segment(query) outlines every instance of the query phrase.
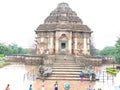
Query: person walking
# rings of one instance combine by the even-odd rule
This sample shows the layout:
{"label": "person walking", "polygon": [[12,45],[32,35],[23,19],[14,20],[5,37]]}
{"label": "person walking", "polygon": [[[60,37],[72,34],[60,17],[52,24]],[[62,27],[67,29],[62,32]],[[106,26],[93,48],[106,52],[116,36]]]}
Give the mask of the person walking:
{"label": "person walking", "polygon": [[116,90],[120,90],[120,66],[117,66],[116,68],[118,72],[116,75],[114,82],[116,83],[114,83],[115,89]]}
{"label": "person walking", "polygon": [[92,86],[90,84],[87,89],[88,90],[92,90]]}
{"label": "person walking", "polygon": [[42,82],[42,90],[44,90],[44,86],[45,88],[44,83],[44,79]]}
{"label": "person walking", "polygon": [[66,54],[64,57],[64,61],[66,61]]}
{"label": "person walking", "polygon": [[34,90],[32,88],[32,84],[30,84],[29,90]]}
{"label": "person walking", "polygon": [[11,85],[8,84],[5,90],[10,90],[9,86]]}
{"label": "person walking", "polygon": [[84,79],[84,72],[82,70],[80,73],[80,81],[82,82]]}
{"label": "person walking", "polygon": [[58,85],[57,80],[54,85],[54,90],[58,90]]}
{"label": "person walking", "polygon": [[92,81],[92,73],[90,73],[89,76],[89,80]]}

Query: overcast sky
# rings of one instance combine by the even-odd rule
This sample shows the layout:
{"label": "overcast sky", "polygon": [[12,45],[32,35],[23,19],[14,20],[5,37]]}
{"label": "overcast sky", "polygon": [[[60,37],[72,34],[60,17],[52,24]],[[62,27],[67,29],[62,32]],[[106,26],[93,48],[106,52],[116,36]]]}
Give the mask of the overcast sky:
{"label": "overcast sky", "polygon": [[15,43],[22,47],[32,47],[34,43],[35,38],[35,34],[34,30],[41,24],[43,24],[47,16],[49,16],[50,12],[54,10],[57,6],[59,3],[64,2],[68,3],[71,9],[76,12],[80,19],[81,18],[83,22],[83,24],[84,24],[88,26],[93,32],[93,36],[95,45],[97,49],[102,49],[106,46],[114,46],[115,43],[119,34],[120,34],[120,0],[0,0],[0,42],[3,42],[8,44],[13,43]]}

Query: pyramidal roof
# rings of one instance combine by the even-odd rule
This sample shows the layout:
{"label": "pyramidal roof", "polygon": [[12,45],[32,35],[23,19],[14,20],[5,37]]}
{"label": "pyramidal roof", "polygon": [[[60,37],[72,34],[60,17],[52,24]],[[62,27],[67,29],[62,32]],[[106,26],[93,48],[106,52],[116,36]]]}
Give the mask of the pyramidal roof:
{"label": "pyramidal roof", "polygon": [[82,23],[82,21],[77,15],[73,10],[72,12],[72,10],[67,3],[62,3],[58,4],[57,8],[51,12],[49,16],[45,19],[45,23],[50,22],[56,22],[56,23],[60,21],[68,21],[69,23],[72,22],[70,23],[74,22],[78,23]]}
{"label": "pyramidal roof", "polygon": [[76,30],[82,32],[91,32],[91,31],[87,25],[83,25],[83,23],[81,19],[77,16],[76,12],[75,12],[71,9],[67,3],[62,3],[58,4],[57,8],[54,9],[50,14],[44,21],[44,24],[40,24],[37,29],[36,32],[39,31],[49,31],[62,30],[60,29],[65,30],[70,30],[74,31]]}

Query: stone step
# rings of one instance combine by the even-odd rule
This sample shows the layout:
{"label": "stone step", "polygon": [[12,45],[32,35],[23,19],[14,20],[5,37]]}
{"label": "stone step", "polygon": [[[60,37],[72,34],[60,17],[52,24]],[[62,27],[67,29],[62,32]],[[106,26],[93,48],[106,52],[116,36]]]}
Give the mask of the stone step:
{"label": "stone step", "polygon": [[79,75],[64,75],[58,74],[60,75],[52,74],[51,77],[75,77],[79,78]]}
{"label": "stone step", "polygon": [[[82,68],[79,64],[75,63],[75,61],[73,55],[68,55],[66,59],[66,61],[64,61],[64,56],[66,55],[56,55],[55,58],[56,58],[54,64],[53,62],[52,71],[52,75],[51,73],[50,77],[46,77],[47,80],[80,80],[79,77],[80,72],[85,68],[83,66]],[[90,79],[85,79],[88,80]]]}
{"label": "stone step", "polygon": [[[71,80],[80,81],[80,78],[78,77],[47,77],[46,80]],[[89,81],[89,78],[84,78],[84,81]]]}
{"label": "stone step", "polygon": [[83,69],[83,67],[63,67],[55,66],[57,67],[52,67],[52,69]]}
{"label": "stone step", "polygon": [[53,63],[71,63],[75,64],[77,62],[73,61],[56,61]]}
{"label": "stone step", "polygon": [[57,60],[54,62],[63,63],[70,63],[68,62],[72,63],[74,63],[76,62],[72,60],[66,61],[68,60],[64,61],[64,60],[59,61],[61,60]]}
{"label": "stone step", "polygon": [[52,65],[72,65],[81,66],[79,64],[73,63],[55,63]]}
{"label": "stone step", "polygon": [[[61,56],[56,56],[55,59],[58,60],[64,60],[65,55],[63,56],[59,57]],[[67,60],[74,60],[74,57],[70,56],[66,57]]]}
{"label": "stone step", "polygon": [[72,72],[70,73],[75,72],[81,72],[83,70],[77,69],[54,69],[51,71],[56,72]]}
{"label": "stone step", "polygon": [[70,73],[72,72],[68,72],[64,71],[66,72],[62,71],[60,72],[54,71],[56,72],[52,72],[52,74],[53,74],[59,75],[57,74],[65,75],[79,75],[81,73],[79,72],[74,72]]}
{"label": "stone step", "polygon": [[54,64],[53,67],[58,67],[56,66],[63,67],[80,67],[80,65],[74,65],[70,64],[72,65],[66,64],[60,64],[58,65]]}

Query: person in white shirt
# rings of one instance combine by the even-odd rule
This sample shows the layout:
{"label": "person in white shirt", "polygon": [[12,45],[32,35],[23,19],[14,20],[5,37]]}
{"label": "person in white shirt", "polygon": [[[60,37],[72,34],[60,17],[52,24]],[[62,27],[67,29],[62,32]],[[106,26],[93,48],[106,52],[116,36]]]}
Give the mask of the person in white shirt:
{"label": "person in white shirt", "polygon": [[58,84],[56,80],[56,83],[54,85],[54,90],[58,90]]}
{"label": "person in white shirt", "polygon": [[119,71],[118,72],[116,75],[114,82],[115,90],[120,90],[120,66],[118,66],[115,68]]}

